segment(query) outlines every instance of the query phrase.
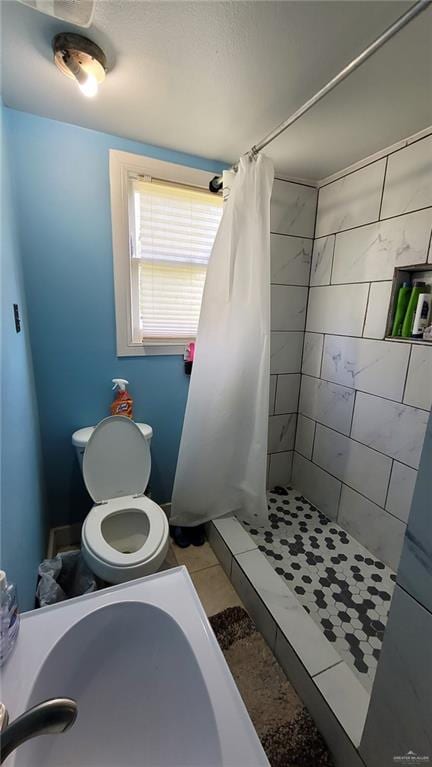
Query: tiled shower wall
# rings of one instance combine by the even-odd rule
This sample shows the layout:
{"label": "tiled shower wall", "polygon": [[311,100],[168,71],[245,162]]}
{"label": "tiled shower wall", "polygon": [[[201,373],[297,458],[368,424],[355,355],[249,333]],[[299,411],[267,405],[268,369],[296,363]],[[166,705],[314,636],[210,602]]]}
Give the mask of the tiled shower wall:
{"label": "tiled shower wall", "polygon": [[268,459],[268,486],[290,483],[298,406],[299,387],[310,269],[316,211],[317,191],[314,187],[275,179],[271,201],[271,362]]}
{"label": "tiled shower wall", "polygon": [[[432,263],[431,240],[432,218],[432,135],[408,145],[320,188],[312,260],[292,480],[295,487],[393,569],[397,568],[432,399],[432,346],[384,340],[394,267]],[[276,412],[294,413],[296,371],[290,369],[290,376],[275,375],[270,445],[279,461],[278,441],[283,418]],[[288,290],[274,284],[272,298],[275,304],[272,329],[279,330],[282,299],[290,308],[286,309],[286,325],[301,313]],[[279,479],[279,464],[270,456],[270,485]],[[272,251],[273,281],[277,282],[277,259]],[[286,438],[286,450],[290,449],[292,437]],[[292,411],[287,405],[292,389]],[[273,373],[287,372],[273,367]]]}

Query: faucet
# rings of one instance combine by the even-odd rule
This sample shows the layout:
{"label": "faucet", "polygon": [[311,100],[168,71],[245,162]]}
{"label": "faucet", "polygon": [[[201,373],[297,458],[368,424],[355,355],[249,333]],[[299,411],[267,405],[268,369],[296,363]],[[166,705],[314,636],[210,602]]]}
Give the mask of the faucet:
{"label": "faucet", "polygon": [[12,751],[29,739],[44,734],[56,734],[64,732],[74,724],[77,716],[77,704],[73,699],[65,698],[52,698],[38,704],[28,710],[9,724],[7,711],[4,705],[0,703],[0,720],[1,724],[0,747],[0,765],[4,762]]}

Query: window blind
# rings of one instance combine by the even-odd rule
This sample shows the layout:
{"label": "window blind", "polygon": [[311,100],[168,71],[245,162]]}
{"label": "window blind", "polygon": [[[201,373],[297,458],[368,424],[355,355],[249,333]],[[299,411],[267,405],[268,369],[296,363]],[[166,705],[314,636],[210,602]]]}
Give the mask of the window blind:
{"label": "window blind", "polygon": [[140,341],[155,339],[190,339],[196,337],[207,265],[222,214],[223,199],[204,190],[161,181],[146,177],[132,180],[132,237],[131,260],[132,290],[135,295],[134,330]]}

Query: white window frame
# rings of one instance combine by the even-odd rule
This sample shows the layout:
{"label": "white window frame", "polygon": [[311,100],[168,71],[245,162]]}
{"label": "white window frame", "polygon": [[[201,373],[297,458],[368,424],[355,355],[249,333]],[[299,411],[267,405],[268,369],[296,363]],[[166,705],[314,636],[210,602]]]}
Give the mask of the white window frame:
{"label": "white window frame", "polygon": [[143,343],[135,342],[132,335],[132,306],[129,207],[128,203],[130,174],[151,176],[164,181],[183,184],[208,190],[209,181],[213,178],[215,171],[205,171],[148,157],[111,149],[109,153],[109,162],[112,232],[115,309],[117,356],[183,355],[186,343],[191,339],[166,341],[156,338],[154,342],[147,340]]}

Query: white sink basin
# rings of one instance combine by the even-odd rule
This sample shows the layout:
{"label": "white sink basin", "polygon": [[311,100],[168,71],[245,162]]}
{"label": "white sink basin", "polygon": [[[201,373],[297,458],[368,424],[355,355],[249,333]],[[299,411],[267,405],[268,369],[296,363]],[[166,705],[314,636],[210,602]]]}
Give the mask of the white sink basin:
{"label": "white sink basin", "polygon": [[50,607],[24,614],[16,648],[3,672],[2,697],[12,719],[34,704],[50,697],[72,697],[78,702],[78,717],[73,727],[64,734],[39,736],[20,747],[4,764],[11,767],[264,767],[268,762],[228,668],[185,568],[177,568],[158,575],[148,577]]}

